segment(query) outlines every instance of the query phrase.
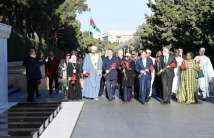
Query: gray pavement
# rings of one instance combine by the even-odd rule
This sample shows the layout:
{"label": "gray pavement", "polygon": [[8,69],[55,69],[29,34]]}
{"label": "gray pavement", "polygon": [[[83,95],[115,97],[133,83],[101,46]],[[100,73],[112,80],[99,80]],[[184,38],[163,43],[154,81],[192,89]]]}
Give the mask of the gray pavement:
{"label": "gray pavement", "polygon": [[109,102],[104,99],[98,101],[94,101],[86,100],[81,114],[71,138],[214,138],[214,104],[206,102],[200,102],[200,104],[192,105],[184,105],[173,102],[169,105],[161,105],[157,100],[153,99],[146,105],[142,105],[134,100],[130,103],[126,104],[119,102]]}

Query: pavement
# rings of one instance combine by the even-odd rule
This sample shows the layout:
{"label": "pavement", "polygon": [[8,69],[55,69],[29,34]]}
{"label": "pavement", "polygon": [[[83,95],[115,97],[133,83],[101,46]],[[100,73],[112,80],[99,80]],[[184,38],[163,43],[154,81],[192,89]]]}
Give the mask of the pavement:
{"label": "pavement", "polygon": [[104,98],[102,98],[98,101],[84,100],[85,103],[81,114],[79,120],[71,137],[72,138],[214,138],[214,104],[211,102],[202,102],[201,100],[199,104],[185,105],[173,102],[169,105],[161,105],[158,100],[152,99],[148,104],[144,105],[140,104],[137,100],[132,100],[132,102],[125,104],[119,101],[109,102]]}

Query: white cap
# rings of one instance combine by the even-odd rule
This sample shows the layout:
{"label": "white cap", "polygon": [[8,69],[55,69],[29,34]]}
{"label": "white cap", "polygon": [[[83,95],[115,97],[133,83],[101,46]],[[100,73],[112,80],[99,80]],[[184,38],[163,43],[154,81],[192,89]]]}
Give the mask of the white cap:
{"label": "white cap", "polygon": [[130,53],[126,53],[126,56],[129,57],[132,55]]}
{"label": "white cap", "polygon": [[90,49],[94,51],[97,51],[98,48],[95,46],[91,46],[91,48]]}
{"label": "white cap", "polygon": [[146,51],[147,53],[151,53],[153,52],[149,49],[147,49]]}

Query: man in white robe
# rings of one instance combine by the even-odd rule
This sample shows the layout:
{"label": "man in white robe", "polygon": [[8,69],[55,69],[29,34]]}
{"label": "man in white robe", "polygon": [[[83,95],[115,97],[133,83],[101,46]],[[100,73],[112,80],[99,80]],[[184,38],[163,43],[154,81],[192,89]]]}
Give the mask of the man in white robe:
{"label": "man in white robe", "polygon": [[92,99],[97,100],[98,100],[98,96],[100,88],[100,82],[102,75],[102,61],[101,57],[97,52],[97,48],[96,46],[92,46],[91,49],[91,53],[86,55],[85,60],[84,58],[83,69],[83,74],[89,73],[89,76],[84,78],[83,85],[83,97]]}
{"label": "man in white robe", "polygon": [[199,87],[202,93],[203,99],[204,100],[206,100],[207,97],[209,97],[209,82],[214,76],[214,72],[212,64],[209,58],[205,54],[205,48],[200,48],[199,52],[199,56],[196,56],[195,58],[196,62],[198,62],[200,67],[203,72],[204,76],[203,78],[199,78]]}
{"label": "man in white robe", "polygon": [[177,49],[175,54],[176,54],[175,58],[177,63],[177,67],[175,68],[174,69],[174,73],[175,75],[173,79],[172,91],[172,95],[173,93],[176,98],[176,94],[177,94],[180,82],[180,78],[181,72],[180,68],[183,62],[183,60],[182,56],[183,50],[181,49]]}

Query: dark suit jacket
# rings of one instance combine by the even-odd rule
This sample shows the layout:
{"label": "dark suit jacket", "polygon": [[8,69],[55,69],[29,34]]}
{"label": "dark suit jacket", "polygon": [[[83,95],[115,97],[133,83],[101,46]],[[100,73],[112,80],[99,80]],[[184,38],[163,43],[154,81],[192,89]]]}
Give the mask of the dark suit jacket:
{"label": "dark suit jacket", "polygon": [[[165,64],[163,55],[160,59],[160,69],[164,69],[165,68],[169,65],[173,63],[177,64],[175,58],[175,57],[170,55],[168,59],[168,63],[166,64]],[[169,68],[165,70],[162,74],[163,75],[169,77],[174,77],[174,68]]]}
{"label": "dark suit jacket", "polygon": [[[135,65],[135,69],[139,74],[141,70],[149,69],[153,64],[153,63],[152,59],[148,58],[147,57],[147,62],[145,67],[143,64],[142,58],[141,58],[137,60]],[[145,77],[148,77],[146,78],[151,79],[151,73],[147,72]]]}
{"label": "dark suit jacket", "polygon": [[[119,62],[117,57],[113,56],[110,60],[108,57],[103,61],[103,70],[106,70],[104,71],[111,69],[111,65],[114,63],[116,63],[118,66],[118,62]],[[117,69],[112,69],[108,74],[105,79],[107,80],[111,80],[112,81],[113,80],[117,80],[118,78],[118,74]]]}
{"label": "dark suit jacket", "polygon": [[27,80],[38,80],[42,79],[42,76],[40,68],[40,63],[38,59],[37,58],[33,58],[29,56],[28,57],[24,59],[23,66],[27,67],[26,68],[26,74]]}

